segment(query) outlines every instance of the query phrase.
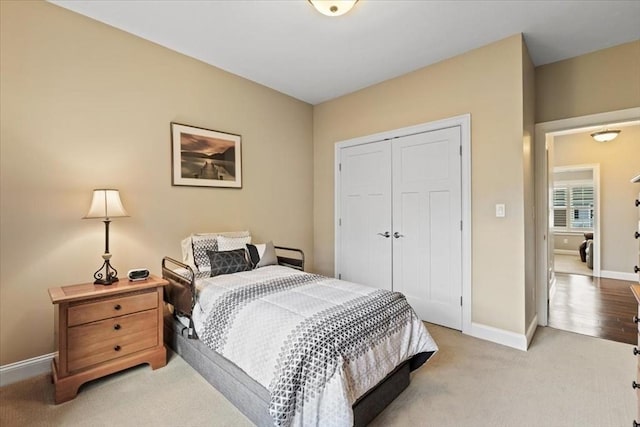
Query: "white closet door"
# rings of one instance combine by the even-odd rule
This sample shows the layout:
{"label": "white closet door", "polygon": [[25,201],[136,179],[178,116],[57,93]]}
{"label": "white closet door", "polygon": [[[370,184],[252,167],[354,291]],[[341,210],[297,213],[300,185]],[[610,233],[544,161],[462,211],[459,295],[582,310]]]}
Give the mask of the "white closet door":
{"label": "white closet door", "polygon": [[421,319],[460,330],[462,325],[462,312],[461,301],[462,289],[461,268],[462,264],[461,201],[461,184],[460,127],[454,127],[394,139],[392,146],[393,173],[393,289],[404,294]]}
{"label": "white closet door", "polygon": [[338,271],[342,279],[383,289],[392,290],[391,241],[391,230],[391,150],[388,140],[340,149],[341,174],[340,179],[340,253]]}

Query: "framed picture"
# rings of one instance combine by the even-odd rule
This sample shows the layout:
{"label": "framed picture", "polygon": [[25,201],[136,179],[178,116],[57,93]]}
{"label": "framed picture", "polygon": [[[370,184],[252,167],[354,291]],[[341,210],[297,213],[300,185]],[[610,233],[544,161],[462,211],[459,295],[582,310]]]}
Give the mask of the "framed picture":
{"label": "framed picture", "polygon": [[241,147],[241,136],[172,122],[171,126],[172,142],[172,184],[176,186],[194,186],[238,188],[242,188]]}

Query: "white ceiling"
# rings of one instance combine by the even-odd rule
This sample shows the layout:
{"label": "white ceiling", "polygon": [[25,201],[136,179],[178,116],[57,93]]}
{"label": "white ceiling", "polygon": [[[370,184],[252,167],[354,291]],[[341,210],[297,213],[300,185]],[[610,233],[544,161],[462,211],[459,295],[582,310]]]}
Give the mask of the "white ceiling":
{"label": "white ceiling", "polygon": [[640,1],[563,1],[559,0],[509,1],[444,1],[360,0],[351,12],[340,17],[327,17],[315,11],[307,0],[127,1],[99,0],[52,0],[51,2],[246,78],[312,104],[316,104],[406,73],[518,33],[523,33],[535,66],[553,62],[630,41],[640,39]]}

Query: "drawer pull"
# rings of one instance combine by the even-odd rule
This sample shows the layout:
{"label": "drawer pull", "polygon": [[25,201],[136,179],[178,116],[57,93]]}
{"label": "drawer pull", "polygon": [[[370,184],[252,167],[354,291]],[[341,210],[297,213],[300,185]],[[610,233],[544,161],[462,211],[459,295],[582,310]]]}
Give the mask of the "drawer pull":
{"label": "drawer pull", "polygon": [[640,349],[639,351],[637,347],[634,347],[633,350],[633,354],[636,355],[640,354]]}
{"label": "drawer pull", "polygon": [[634,316],[632,320],[633,320],[633,322],[637,324],[638,323],[640,322],[640,318],[639,320],[638,316]]}
{"label": "drawer pull", "polygon": [[640,270],[640,269],[637,265],[635,266],[634,267],[634,273],[638,273]]}
{"label": "drawer pull", "polygon": [[640,388],[640,384],[639,384],[634,380],[632,383],[632,385],[633,389],[637,389]]}
{"label": "drawer pull", "polygon": [[[116,352],[121,350],[121,346],[120,345],[116,345],[114,348],[114,349]],[[635,384],[635,380],[634,383]],[[633,386],[635,387],[635,385]]]}
{"label": "drawer pull", "polygon": [[114,307],[115,310],[120,310],[122,308],[120,304],[116,304]]}
{"label": "drawer pull", "polygon": [[638,199],[635,200],[635,205],[636,207],[640,206],[640,200]]}
{"label": "drawer pull", "polygon": [[634,233],[634,237],[635,239],[639,239],[640,237],[640,232],[636,231]]}
{"label": "drawer pull", "polygon": [[113,330],[119,330],[121,329],[121,325],[119,324],[115,324],[113,328],[115,329]]}

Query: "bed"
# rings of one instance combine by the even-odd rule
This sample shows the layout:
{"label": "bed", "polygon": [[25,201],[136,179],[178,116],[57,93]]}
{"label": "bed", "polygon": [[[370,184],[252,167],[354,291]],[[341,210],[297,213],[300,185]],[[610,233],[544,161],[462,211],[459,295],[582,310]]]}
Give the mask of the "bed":
{"label": "bed", "polygon": [[[304,254],[298,249],[273,246],[274,256],[262,247],[256,259],[255,247],[247,246],[249,268],[237,272],[234,266],[229,274],[217,274],[218,261],[213,256],[229,256],[233,251],[239,257],[243,249],[228,250],[214,242],[213,250],[205,250],[210,257],[210,271],[197,262],[204,259],[201,250],[199,256],[192,238],[192,256],[183,240],[183,261],[165,257],[162,263],[163,277],[170,282],[165,289],[165,300],[172,310],[165,316],[165,339],[168,345],[195,369],[253,422],[260,426],[318,425],[355,426],[366,425],[408,386],[411,371],[421,366],[437,349],[436,344],[401,294],[377,289],[304,272]],[[226,259],[223,266],[226,272],[232,263]],[[258,266],[259,262],[272,257],[268,264]],[[223,240],[218,233],[213,239]]]}

